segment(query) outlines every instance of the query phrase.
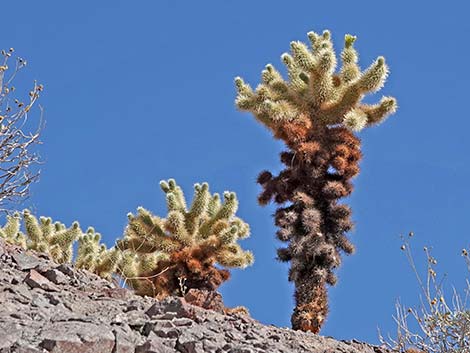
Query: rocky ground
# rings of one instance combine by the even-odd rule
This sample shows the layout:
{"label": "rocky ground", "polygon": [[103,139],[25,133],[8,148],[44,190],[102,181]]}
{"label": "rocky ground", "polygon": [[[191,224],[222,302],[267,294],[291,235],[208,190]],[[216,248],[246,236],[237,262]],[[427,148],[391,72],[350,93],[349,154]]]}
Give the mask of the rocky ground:
{"label": "rocky ground", "polygon": [[0,353],[12,352],[21,353],[53,352],[62,353],[173,353],[226,352],[230,353],[279,352],[299,352],[386,353],[383,349],[355,341],[340,341],[312,334],[263,325],[241,312],[227,315],[221,310],[208,310],[189,304],[184,298],[168,298],[163,301],[157,301],[152,298],[136,296],[131,292],[85,271],[77,270],[68,265],[59,265],[51,261],[47,256],[7,245],[0,238]]}

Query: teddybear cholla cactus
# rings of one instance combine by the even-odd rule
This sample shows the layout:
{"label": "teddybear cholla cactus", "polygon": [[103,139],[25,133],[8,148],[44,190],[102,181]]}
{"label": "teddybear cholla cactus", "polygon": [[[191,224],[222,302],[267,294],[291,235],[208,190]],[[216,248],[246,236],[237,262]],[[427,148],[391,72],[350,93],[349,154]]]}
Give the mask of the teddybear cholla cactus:
{"label": "teddybear cholla cactus", "polygon": [[93,227],[89,227],[86,233],[79,236],[78,243],[77,256],[75,260],[75,267],[85,269],[109,280],[111,279],[121,259],[121,251],[114,247],[107,249],[105,245],[100,243],[101,237],[100,233],[96,233]]}
{"label": "teddybear cholla cactus", "polygon": [[171,178],[168,182],[163,181],[159,184],[166,195],[168,214],[166,219],[157,217],[142,207],[138,208],[138,215],[128,214],[129,222],[126,228],[124,238],[117,242],[117,247],[123,251],[122,258],[118,271],[128,284],[135,289],[138,294],[162,298],[169,295],[182,295],[185,288],[203,289],[212,291],[229,278],[228,270],[215,267],[216,263],[226,268],[245,267],[253,262],[252,252],[242,250],[237,241],[249,236],[249,226],[235,215],[238,205],[235,193],[225,191],[223,203],[218,194],[211,195],[207,183],[195,184],[194,197],[191,206],[187,207],[182,190]]}
{"label": "teddybear cholla cactus", "polygon": [[[59,222],[53,222],[51,218],[45,217],[40,217],[39,220],[27,210],[23,210],[22,216],[17,212],[12,215],[7,215],[7,220],[5,226],[0,229],[0,237],[4,238],[9,243],[48,254],[53,260],[59,263],[72,263],[74,242],[78,239],[77,257],[74,262],[76,267],[85,269],[95,273],[104,278],[111,279],[113,272],[118,264],[120,252],[115,248],[107,249],[105,245],[99,243],[100,239],[100,234],[95,232],[93,228],[89,227],[86,234],[82,233],[78,222],[73,222],[72,226],[68,228],[63,224]],[[22,217],[24,222],[24,234],[21,230],[21,221]]]}
{"label": "teddybear cholla cactus", "polygon": [[7,221],[5,226],[0,229],[0,236],[9,242],[26,248],[49,254],[54,260],[60,263],[71,262],[73,254],[73,243],[78,236],[82,234],[78,222],[74,222],[71,227],[68,228],[63,224],[59,222],[52,222],[52,218],[40,217],[39,220],[27,210],[24,210],[22,214],[25,227],[25,233],[20,232],[21,220],[20,213],[16,213],[12,216],[7,216]]}
{"label": "teddybear cholla cactus", "polygon": [[275,215],[276,225],[280,228],[276,234],[279,239],[289,243],[288,248],[278,249],[278,259],[291,262],[289,278],[296,286],[296,305],[292,318],[292,328],[319,332],[328,312],[326,284],[334,285],[337,281],[333,270],[340,265],[341,252],[352,253],[355,249],[345,235],[354,226],[350,218],[351,209],[339,203],[340,198],[350,195],[353,189],[351,180],[359,171],[358,163],[361,157],[360,141],[352,132],[379,123],[396,110],[396,100],[390,97],[383,97],[379,104],[369,105],[360,103],[365,94],[379,90],[384,84],[388,71],[384,58],[380,57],[363,73],[358,66],[358,55],[353,46],[356,37],[345,35],[345,46],[341,55],[343,67],[336,73],[336,58],[329,32],[325,30],[321,36],[313,32],[307,33],[311,43],[311,49],[301,42],[291,42],[292,55],[282,54],[282,60],[287,67],[289,80],[285,81],[279,72],[269,63],[262,73],[262,83],[254,90],[240,78],[235,79],[238,94],[236,102],[239,109],[252,112],[258,120],[270,129],[276,138],[282,139],[290,150],[281,153],[281,161],[287,166],[278,176],[274,176],[268,171],[261,172],[258,179],[264,190],[259,197],[260,204],[265,205],[272,199],[280,205],[290,201],[288,206],[278,208]]}

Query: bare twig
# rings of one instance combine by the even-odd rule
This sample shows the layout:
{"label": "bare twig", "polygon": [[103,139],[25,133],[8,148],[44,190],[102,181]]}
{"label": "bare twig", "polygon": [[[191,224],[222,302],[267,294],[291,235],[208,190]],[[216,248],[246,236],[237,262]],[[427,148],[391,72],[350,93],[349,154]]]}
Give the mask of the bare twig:
{"label": "bare twig", "polygon": [[[419,308],[406,308],[398,301],[396,305],[396,315],[394,319],[397,325],[397,337],[385,339],[379,332],[380,341],[391,350],[397,352],[404,352],[412,348],[428,353],[470,353],[470,309],[467,301],[470,291],[470,281],[466,280],[465,296],[460,295],[454,287],[452,296],[451,305],[449,305],[444,292],[443,285],[444,276],[438,282],[436,267],[437,261],[431,254],[430,248],[424,248],[427,260],[427,274],[425,280],[423,280],[416,267],[409,239],[402,237],[404,243],[402,247],[420,286],[424,299],[421,296],[421,304]],[[465,249],[461,251],[470,272],[470,257],[469,252]],[[414,324],[409,323],[411,318]]]}
{"label": "bare twig", "polygon": [[19,70],[26,66],[26,60],[17,57],[15,68],[9,71],[8,64],[13,52],[13,48],[8,51],[2,50],[0,53],[3,57],[3,62],[0,68],[0,212],[7,212],[11,209],[7,206],[12,203],[17,203],[26,199],[30,193],[30,185],[38,180],[41,172],[34,167],[41,163],[38,154],[32,151],[34,146],[41,143],[39,139],[44,125],[43,110],[40,106],[39,123],[34,131],[29,131],[28,122],[29,114],[43,89],[42,85],[35,82],[33,88],[29,93],[29,101],[24,102],[11,96],[16,91],[12,83]]}

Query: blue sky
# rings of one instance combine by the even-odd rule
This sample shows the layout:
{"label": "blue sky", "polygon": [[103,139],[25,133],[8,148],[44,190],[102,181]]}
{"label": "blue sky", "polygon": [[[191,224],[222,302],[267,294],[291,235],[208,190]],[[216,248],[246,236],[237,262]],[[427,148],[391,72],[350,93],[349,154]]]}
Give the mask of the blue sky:
{"label": "blue sky", "polygon": [[[361,174],[355,180],[356,190],[348,202],[353,206],[356,229],[350,234],[358,252],[344,261],[337,286],[330,290],[331,312],[322,334],[344,339],[354,338],[377,343],[377,327],[393,332],[394,303],[399,296],[408,305],[417,303],[418,288],[401,252],[399,234],[415,231],[414,248],[431,245],[444,273],[449,273],[448,284],[463,285],[464,264],[459,255],[462,247],[469,245],[470,177],[468,91],[470,76],[468,65],[469,8],[464,1],[447,2],[297,1],[287,8],[285,1],[109,1],[9,1],[2,2],[2,23],[1,48],[15,47],[17,54],[28,59],[29,65],[16,83],[26,91],[34,78],[46,85],[41,101],[47,123],[40,152],[45,162],[40,182],[33,187],[31,199],[21,207],[32,206],[40,213],[68,224],[78,219],[83,228],[93,224],[109,246],[122,234],[127,214],[141,205],[160,215],[165,215],[164,199],[157,182],[173,176],[190,196],[194,182],[209,181],[212,192],[235,191],[240,199],[239,215],[251,224],[252,236],[242,244],[255,253],[255,265],[243,271],[234,271],[232,280],[221,287],[227,305],[247,305],[253,317],[265,323],[289,327],[294,288],[287,282],[287,266],[276,262],[273,219],[274,205],[260,208],[255,201],[260,188],[254,181],[261,170],[280,171],[278,154],[284,147],[249,115],[235,110],[233,78],[239,74],[256,86],[261,71],[268,61],[281,68],[279,57],[293,40],[306,40],[306,32],[331,29],[336,48],[341,49],[344,33],[356,34],[361,66],[366,67],[379,55],[385,56],[392,72],[381,94],[396,96],[400,110],[382,125],[361,132],[364,156]],[[424,263],[423,251],[417,251],[417,263]]]}

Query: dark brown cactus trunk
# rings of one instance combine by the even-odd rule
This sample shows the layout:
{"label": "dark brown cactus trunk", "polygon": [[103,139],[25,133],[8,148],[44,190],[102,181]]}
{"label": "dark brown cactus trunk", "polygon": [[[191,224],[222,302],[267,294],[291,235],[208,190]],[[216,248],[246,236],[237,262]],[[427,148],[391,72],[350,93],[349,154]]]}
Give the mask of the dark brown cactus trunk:
{"label": "dark brown cactus trunk", "polygon": [[281,160],[287,167],[275,177],[266,171],[261,173],[258,179],[264,190],[259,196],[259,204],[266,204],[272,199],[279,204],[290,203],[285,207],[278,207],[274,220],[279,228],[277,238],[288,243],[287,247],[278,250],[278,258],[282,261],[292,261],[288,279],[294,282],[296,287],[296,306],[292,318],[293,329],[307,330],[318,333],[327,315],[328,305],[326,284],[334,285],[337,281],[333,270],[340,265],[342,251],[350,255],[355,249],[345,235],[353,226],[350,216],[351,212],[349,207],[339,203],[340,199],[351,194],[353,188],[351,180],[359,171],[358,163],[361,157],[360,140],[347,129],[340,127],[334,127],[308,134],[304,134],[305,138],[299,138],[296,143],[289,146],[291,150],[281,153]]}

